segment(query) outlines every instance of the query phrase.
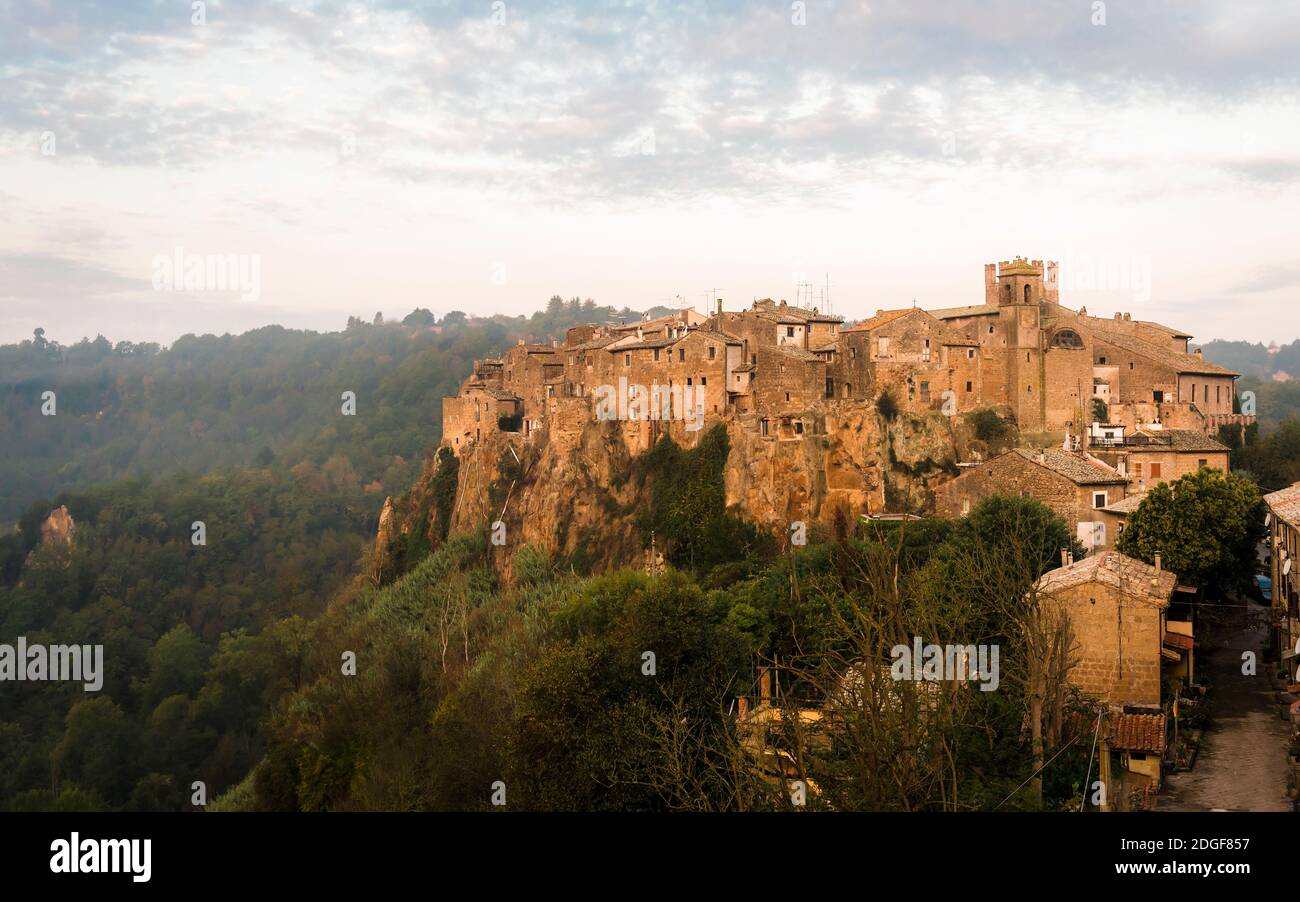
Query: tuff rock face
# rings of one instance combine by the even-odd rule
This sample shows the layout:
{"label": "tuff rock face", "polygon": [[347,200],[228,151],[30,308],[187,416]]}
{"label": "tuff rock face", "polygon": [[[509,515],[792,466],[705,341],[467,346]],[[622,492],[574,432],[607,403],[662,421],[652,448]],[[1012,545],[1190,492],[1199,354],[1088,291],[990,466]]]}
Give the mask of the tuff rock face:
{"label": "tuff rock face", "polygon": [[75,523],[66,505],[62,505],[50,513],[48,517],[41,523],[41,544],[49,544],[53,543],[70,544],[72,540],[72,534],[75,527]]}
{"label": "tuff rock face", "polygon": [[[683,447],[692,447],[717,421],[726,424],[731,449],[724,471],[726,507],[777,533],[787,535],[792,520],[832,527],[853,522],[860,514],[906,511],[923,514],[933,511],[934,489],[957,473],[956,462],[970,452],[972,443],[963,420],[936,413],[919,416],[902,413],[887,423],[869,402],[829,401],[807,420],[806,434],[795,436],[761,435],[757,422],[743,417],[711,418],[702,430],[687,433],[678,422],[663,428]],[[637,513],[649,502],[649,486],[639,488],[630,475],[634,461],[656,438],[647,423],[599,422],[566,410],[563,401],[551,428],[526,437],[517,433],[492,433],[459,450],[459,475],[450,531],[487,529],[498,520],[505,525],[506,543],[493,551],[504,574],[509,575],[509,557],[525,543],[545,547],[557,556],[572,555],[581,548],[597,563],[635,566],[644,560],[648,543],[636,526]],[[405,535],[416,521],[432,470],[430,466],[409,494],[385,503],[376,547],[380,552],[394,536]]]}

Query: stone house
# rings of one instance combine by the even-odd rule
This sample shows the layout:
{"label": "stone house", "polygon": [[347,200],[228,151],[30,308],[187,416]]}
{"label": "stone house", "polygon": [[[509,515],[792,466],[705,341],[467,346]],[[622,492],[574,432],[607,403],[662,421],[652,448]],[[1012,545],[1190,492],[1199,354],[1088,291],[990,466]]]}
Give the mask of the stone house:
{"label": "stone house", "polygon": [[1112,704],[1160,708],[1162,701],[1162,679],[1168,630],[1166,617],[1177,582],[1175,575],[1161,568],[1158,560],[1154,566],[1107,549],[1045,573],[1036,587],[1041,602],[1046,609],[1068,618],[1074,649],[1070,682],[1084,692]]}
{"label": "stone house", "polygon": [[964,516],[982,499],[995,494],[1033,497],[1045,504],[1074,530],[1081,544],[1088,549],[1099,549],[1114,544],[1114,533],[1108,526],[1104,508],[1126,497],[1127,479],[1116,470],[1082,452],[1069,452],[1058,449],[1015,449],[966,470],[936,492],[936,506],[939,513],[949,516]]}
{"label": "stone house", "polygon": [[1090,453],[1129,476],[1132,491],[1142,493],[1163,482],[1173,481],[1206,467],[1228,473],[1230,468],[1230,449],[1216,438],[1199,431],[1148,426],[1100,441],[1090,441]]}
{"label": "stone house", "polygon": [[1288,487],[1265,495],[1264,500],[1268,510],[1268,544],[1272,585],[1272,603],[1275,610],[1283,612],[1278,629],[1277,643],[1283,654],[1293,649],[1300,634],[1300,575],[1293,564],[1300,551],[1300,481]]}

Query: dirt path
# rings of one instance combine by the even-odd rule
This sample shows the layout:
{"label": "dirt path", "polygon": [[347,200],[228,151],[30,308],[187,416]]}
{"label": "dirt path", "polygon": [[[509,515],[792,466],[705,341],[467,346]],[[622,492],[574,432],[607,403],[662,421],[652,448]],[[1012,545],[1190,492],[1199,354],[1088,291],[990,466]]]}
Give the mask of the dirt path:
{"label": "dirt path", "polygon": [[[1217,809],[1239,811],[1292,811],[1291,801],[1285,796],[1289,725],[1279,717],[1280,704],[1274,701],[1275,691],[1267,675],[1269,666],[1262,652],[1265,630],[1258,615],[1267,608],[1251,605],[1252,623],[1248,625],[1242,611],[1228,609],[1214,631],[1218,638],[1215,646],[1198,654],[1197,667],[1211,675],[1211,724],[1204,734],[1202,746],[1192,771],[1167,776],[1156,810],[1181,811],[1205,811]],[[1254,650],[1257,661],[1257,676],[1242,675],[1242,651]]]}

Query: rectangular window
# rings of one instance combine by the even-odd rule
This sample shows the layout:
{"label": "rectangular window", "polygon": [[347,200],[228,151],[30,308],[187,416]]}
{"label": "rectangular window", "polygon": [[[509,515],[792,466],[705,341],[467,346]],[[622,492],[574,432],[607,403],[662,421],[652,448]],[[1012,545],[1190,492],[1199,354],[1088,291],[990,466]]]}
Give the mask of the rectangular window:
{"label": "rectangular window", "polygon": [[766,418],[761,421],[761,435],[766,437],[769,433],[769,422]]}
{"label": "rectangular window", "polygon": [[802,421],[799,420],[794,422],[794,429],[795,433],[800,435],[803,434],[804,429]]}
{"label": "rectangular window", "polygon": [[833,379],[828,377],[825,381],[825,398],[834,398],[834,384]]}
{"label": "rectangular window", "polygon": [[653,357],[654,361],[658,362],[661,358],[661,353],[659,348],[654,349]]}
{"label": "rectangular window", "polygon": [[625,361],[624,363],[625,367],[630,366],[630,361],[631,357],[630,353],[625,353]]}
{"label": "rectangular window", "polygon": [[700,385],[707,385],[707,377],[702,375],[700,377]]}
{"label": "rectangular window", "polygon": [[973,388],[973,384],[970,380],[965,383],[965,389],[967,393],[972,392]]}
{"label": "rectangular window", "polygon": [[794,327],[787,327],[786,332],[787,337],[794,337]]}
{"label": "rectangular window", "polygon": [[1198,469],[1207,467],[1208,463],[1208,459],[1198,459]]}
{"label": "rectangular window", "polygon": [[716,355],[716,347],[712,346],[709,346],[708,351],[708,360],[714,360]]}
{"label": "rectangular window", "polygon": [[1134,476],[1140,479],[1142,475],[1143,465],[1141,462],[1134,462],[1132,466]]}
{"label": "rectangular window", "polygon": [[886,356],[888,352],[889,340],[887,337],[880,337],[878,340],[878,356]]}
{"label": "rectangular window", "polygon": [[856,360],[856,347],[850,347],[850,360]]}
{"label": "rectangular window", "polygon": [[931,348],[929,339],[925,339],[923,345],[922,358],[923,362],[929,362],[931,357]]}
{"label": "rectangular window", "polygon": [[679,362],[684,362],[684,348],[678,348],[678,358]]}
{"label": "rectangular window", "polygon": [[967,349],[966,355],[968,359],[975,359],[975,349]]}
{"label": "rectangular window", "polygon": [[1093,507],[1096,509],[1105,508],[1107,501],[1107,495],[1105,491],[1093,492]]}
{"label": "rectangular window", "polygon": [[1161,478],[1161,464],[1153,461],[1150,466],[1150,475],[1152,479],[1157,479]]}
{"label": "rectangular window", "polygon": [[929,382],[923,380],[920,384],[920,397],[922,401],[928,401],[930,398]]}

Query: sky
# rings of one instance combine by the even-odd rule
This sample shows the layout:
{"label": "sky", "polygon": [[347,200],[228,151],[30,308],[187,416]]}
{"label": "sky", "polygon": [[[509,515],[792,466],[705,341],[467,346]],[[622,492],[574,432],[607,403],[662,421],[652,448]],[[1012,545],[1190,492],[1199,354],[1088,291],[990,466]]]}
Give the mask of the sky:
{"label": "sky", "polygon": [[349,315],[399,317],[410,311],[530,314],[555,294],[640,310],[656,305],[741,308],[757,297],[804,299],[852,319],[897,306],[946,307],[983,302],[983,263],[1021,257],[1061,261],[1063,304],[1169,323],[1206,340],[1292,341],[1300,331],[1300,3],[1088,0],[833,2],[342,2],[0,0],[0,342],[23,340],[38,326],[66,345],[84,336],[169,343],[184,333],[239,332],[271,323],[320,330],[342,329]]}

